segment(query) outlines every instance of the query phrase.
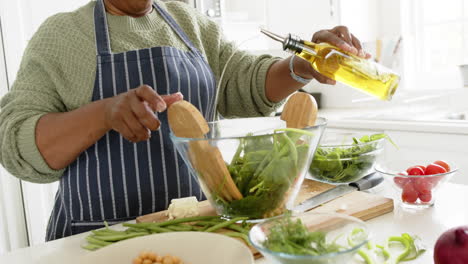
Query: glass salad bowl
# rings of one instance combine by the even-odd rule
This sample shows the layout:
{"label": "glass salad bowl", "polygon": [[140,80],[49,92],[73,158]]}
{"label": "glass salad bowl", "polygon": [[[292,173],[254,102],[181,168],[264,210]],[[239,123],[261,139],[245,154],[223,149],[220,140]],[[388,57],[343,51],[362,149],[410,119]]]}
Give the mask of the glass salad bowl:
{"label": "glass salad bowl", "polygon": [[322,118],[317,118],[315,125],[302,129],[289,129],[279,117],[262,117],[256,118],[226,119],[208,123],[210,130],[203,139],[177,137],[171,133],[171,138],[176,148],[188,166],[192,174],[196,176],[204,193],[218,214],[229,218],[240,217],[248,217],[252,219],[262,219],[281,214],[287,209],[292,209],[293,204],[304,178],[313,155],[326,125],[326,120]]}
{"label": "glass salad bowl", "polygon": [[[416,160],[402,159],[379,164],[375,169],[384,176],[385,180],[393,187],[394,198],[403,208],[414,209],[421,209],[428,208],[434,205],[438,195],[438,190],[458,172],[458,170],[453,163],[441,161]],[[444,166],[440,166],[436,163],[444,162]]]}
{"label": "glass salad bowl", "polygon": [[309,169],[309,177],[315,180],[331,184],[347,184],[358,180],[368,175],[374,171],[374,167],[380,156],[384,147],[384,142],[387,137],[385,134],[364,134],[350,133],[326,132],[314,156]]}
{"label": "glass salad bowl", "polygon": [[290,216],[284,215],[267,220],[254,226],[249,233],[249,239],[251,243],[270,263],[281,264],[336,264],[349,263],[358,250],[369,241],[369,237],[367,225],[362,221],[354,217],[335,213],[319,213],[307,212]]}

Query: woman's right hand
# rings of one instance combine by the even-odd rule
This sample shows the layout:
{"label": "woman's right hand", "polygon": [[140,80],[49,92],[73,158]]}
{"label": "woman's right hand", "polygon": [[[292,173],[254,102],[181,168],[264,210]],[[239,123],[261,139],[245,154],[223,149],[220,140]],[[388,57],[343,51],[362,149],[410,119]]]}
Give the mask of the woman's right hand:
{"label": "woman's right hand", "polygon": [[105,114],[106,125],[109,130],[112,129],[120,133],[123,137],[132,142],[138,142],[148,140],[151,135],[151,131],[159,130],[160,122],[155,113],[165,111],[168,106],[175,102],[183,99],[182,93],[176,93],[168,95],[160,95],[148,85],[143,85],[124,93],[120,94],[114,97],[106,99]]}

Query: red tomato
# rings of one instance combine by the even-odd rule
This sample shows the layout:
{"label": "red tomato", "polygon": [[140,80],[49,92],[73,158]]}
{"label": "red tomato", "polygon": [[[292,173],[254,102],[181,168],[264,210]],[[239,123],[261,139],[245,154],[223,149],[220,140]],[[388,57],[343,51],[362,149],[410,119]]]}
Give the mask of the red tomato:
{"label": "red tomato", "polygon": [[417,178],[413,179],[413,185],[420,195],[422,194],[426,194],[431,193],[432,187],[432,182],[430,178],[425,178],[419,177],[421,178]]}
{"label": "red tomato", "polygon": [[410,179],[403,177],[395,177],[394,180],[394,182],[398,187],[403,188]]}
{"label": "red tomato", "polygon": [[448,171],[443,167],[439,165],[435,164],[431,164],[429,165],[428,165],[425,171],[425,175],[431,175],[445,173]]}
{"label": "red tomato", "polygon": [[442,160],[438,160],[432,163],[435,164],[436,164],[445,168],[445,169],[448,173],[450,171],[450,167],[447,162],[446,162]]}
{"label": "red tomato", "polygon": [[[410,179],[405,177],[395,177],[394,180],[394,182],[398,187],[403,188],[404,185],[409,181],[410,181]],[[403,173],[398,173],[398,175],[406,176],[409,175],[405,172],[401,172]]]}
{"label": "red tomato", "polygon": [[414,187],[412,182],[410,180],[403,188],[402,196],[402,200],[405,202],[410,203],[415,203],[417,200],[419,195],[417,191]]}
{"label": "red tomato", "polygon": [[432,199],[432,194],[430,191],[429,193],[423,194],[419,194],[419,198],[421,201],[422,202],[427,203],[431,201]]}
{"label": "red tomato", "polygon": [[428,179],[431,183],[432,184],[432,188],[435,188],[440,180],[443,180],[441,179],[445,176],[431,176],[429,177],[428,178]]}
{"label": "red tomato", "polygon": [[425,175],[425,167],[423,166],[414,166],[407,169],[408,176],[409,175]]}

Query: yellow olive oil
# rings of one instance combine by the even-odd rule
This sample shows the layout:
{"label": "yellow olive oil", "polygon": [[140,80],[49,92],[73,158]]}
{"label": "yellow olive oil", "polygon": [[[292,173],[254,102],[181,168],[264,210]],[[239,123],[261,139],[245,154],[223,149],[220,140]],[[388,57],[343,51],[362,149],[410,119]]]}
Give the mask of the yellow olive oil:
{"label": "yellow olive oil", "polygon": [[290,52],[303,59],[309,61],[314,69],[318,72],[332,79],[348,85],[382,100],[391,100],[399,84],[400,77],[389,69],[370,60],[367,60],[345,52],[336,47],[326,43],[315,43],[303,40],[290,34],[286,37],[280,36],[266,30],[262,29],[263,33],[275,40],[283,43],[283,49]]}
{"label": "yellow olive oil", "polygon": [[315,44],[311,42],[304,41],[304,45],[315,50],[315,54],[313,54],[306,48],[299,52],[295,52],[296,55],[310,62],[315,70],[327,77],[343,83],[384,100],[391,100],[391,99],[397,88],[400,80],[399,76],[378,64],[356,56],[351,54],[348,54],[329,44],[325,43]]}

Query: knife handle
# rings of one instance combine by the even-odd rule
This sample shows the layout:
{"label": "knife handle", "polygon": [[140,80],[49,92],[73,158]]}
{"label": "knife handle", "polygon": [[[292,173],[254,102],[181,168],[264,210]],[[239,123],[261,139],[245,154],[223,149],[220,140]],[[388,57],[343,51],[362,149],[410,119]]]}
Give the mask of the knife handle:
{"label": "knife handle", "polygon": [[373,173],[366,176],[360,180],[349,184],[351,186],[355,187],[359,190],[365,190],[370,189],[380,184],[383,180],[383,179],[382,175],[376,172]]}

